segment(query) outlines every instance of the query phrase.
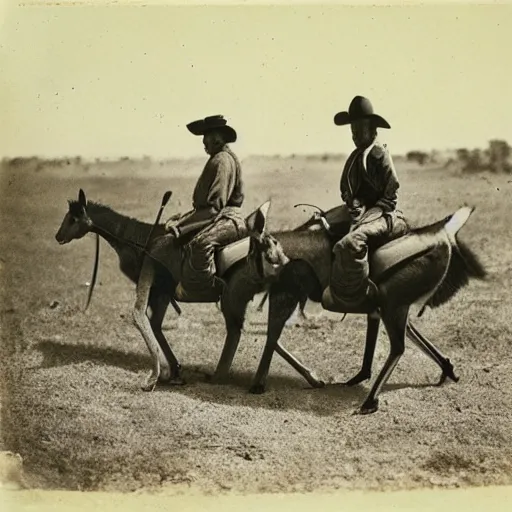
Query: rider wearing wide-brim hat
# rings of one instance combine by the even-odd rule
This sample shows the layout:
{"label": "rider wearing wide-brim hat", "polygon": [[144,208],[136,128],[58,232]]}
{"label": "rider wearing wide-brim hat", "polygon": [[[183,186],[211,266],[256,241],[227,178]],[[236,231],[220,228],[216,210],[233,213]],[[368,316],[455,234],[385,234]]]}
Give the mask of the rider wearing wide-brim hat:
{"label": "rider wearing wide-brim hat", "polygon": [[193,209],[185,214],[172,217],[166,224],[167,232],[177,238],[196,232],[187,247],[187,257],[183,265],[182,278],[176,289],[177,300],[200,302],[216,301],[222,285],[215,277],[215,269],[214,252],[216,247],[222,247],[238,240],[246,234],[245,220],[242,216],[240,210],[244,200],[244,191],[240,161],[227,144],[237,141],[237,133],[222,115],[213,115],[187,124],[188,131],[196,136],[202,136],[204,148],[209,157],[195,187],[192,200]]}
{"label": "rider wearing wide-brim hat", "polygon": [[404,234],[407,230],[406,222],[397,206],[399,183],[391,156],[386,146],[377,141],[377,128],[389,129],[390,125],[386,119],[375,112],[369,99],[362,96],[355,96],[347,111],[338,112],[334,117],[334,123],[338,126],[351,125],[352,138],[356,148],[349,156],[344,166],[340,182],[341,197],[349,211],[351,219],[351,231],[334,246],[335,255],[331,275],[330,285],[324,297],[324,301],[334,303],[347,311],[373,301],[376,297],[377,287],[369,280],[368,250]]}

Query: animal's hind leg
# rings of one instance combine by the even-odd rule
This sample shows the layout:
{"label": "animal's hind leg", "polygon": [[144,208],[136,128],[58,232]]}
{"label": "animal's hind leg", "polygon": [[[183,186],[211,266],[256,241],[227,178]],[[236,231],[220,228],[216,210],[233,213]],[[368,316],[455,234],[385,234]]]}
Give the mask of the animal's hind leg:
{"label": "animal's hind leg", "polygon": [[297,297],[292,293],[280,290],[273,290],[269,296],[269,306],[267,340],[264,349],[256,374],[249,392],[256,394],[260,394],[265,391],[266,381],[274,352],[277,346],[279,338],[286,322],[295,310],[299,301]]}
{"label": "animal's hind leg", "polygon": [[417,329],[409,319],[407,326],[407,335],[425,354],[438,364],[442,371],[442,374],[438,385],[442,385],[448,377],[455,382],[459,382],[459,378],[454,373],[454,369],[450,359],[444,356],[435,345],[434,345],[424,336]]}
{"label": "animal's hind leg", "polygon": [[133,319],[134,323],[143,337],[146,343],[152,357],[152,370],[145,383],[141,386],[144,391],[152,391],[156,385],[161,373],[161,367],[167,368],[167,362],[159,348],[159,346],[151,327],[149,319],[147,315],[147,310],[151,288],[153,284],[154,274],[154,268],[152,262],[149,258],[145,258],[142,267],[137,284],[135,305],[133,312]]}
{"label": "animal's hind leg", "polygon": [[169,303],[169,297],[163,294],[159,294],[156,292],[152,292],[150,297],[149,304],[152,311],[150,322],[152,328],[158,343],[170,367],[170,373],[166,379],[160,378],[160,380],[169,384],[178,385],[185,384],[180,374],[181,372],[181,366],[170,346],[162,331],[162,325]]}
{"label": "animal's hind leg", "polygon": [[404,352],[407,319],[409,308],[408,306],[402,306],[392,311],[382,309],[382,318],[388,334],[390,342],[390,351],[388,357],[371,390],[360,410],[361,414],[368,414],[378,411],[378,395],[380,394],[382,387],[386,384],[397,364]]}
{"label": "animal's hind leg", "polygon": [[317,378],[313,371],[306,367],[294,356],[283,347],[280,342],[277,342],[276,348],[276,352],[289,364],[314,388],[321,388],[325,386],[325,382]]}
{"label": "animal's hind leg", "polygon": [[371,378],[371,370],[376,346],[380,324],[380,317],[375,318],[368,314],[367,319],[367,326],[365,347],[362,366],[360,371],[355,376],[344,383],[345,386],[353,386]]}

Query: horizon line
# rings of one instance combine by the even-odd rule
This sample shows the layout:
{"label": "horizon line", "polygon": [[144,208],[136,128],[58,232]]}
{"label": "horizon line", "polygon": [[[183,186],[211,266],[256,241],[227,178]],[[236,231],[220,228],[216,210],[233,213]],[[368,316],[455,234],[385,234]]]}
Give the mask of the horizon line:
{"label": "horizon line", "polygon": [[[198,160],[206,157],[209,155],[196,153],[195,155],[159,155],[143,154],[131,155],[127,154],[86,156],[82,154],[72,154],[50,155],[43,156],[39,154],[24,155],[18,154],[13,156],[5,155],[0,158],[4,161],[19,159],[60,160],[79,159],[92,162],[97,161],[142,160],[147,159],[158,162],[170,160]],[[253,158],[279,158],[302,157],[322,157],[326,156],[333,157],[341,157],[346,156],[350,152],[322,151],[314,152],[298,152],[276,153],[270,152],[252,153],[248,153],[242,157],[242,159]],[[429,155],[435,153],[448,153],[455,152],[462,149],[469,150],[486,150],[489,146],[479,146],[477,147],[452,147],[424,149],[410,149],[404,152],[395,152],[391,150],[392,156],[396,158],[405,157],[408,153],[415,152],[425,153]],[[488,145],[491,140],[505,141],[508,145],[508,140],[496,137],[489,140]]]}

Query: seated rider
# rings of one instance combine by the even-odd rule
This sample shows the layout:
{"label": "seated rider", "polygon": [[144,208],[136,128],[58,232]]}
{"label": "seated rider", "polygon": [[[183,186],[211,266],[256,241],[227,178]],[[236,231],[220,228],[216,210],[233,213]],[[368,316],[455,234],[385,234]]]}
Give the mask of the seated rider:
{"label": "seated rider", "polygon": [[186,247],[186,255],[182,271],[182,279],[176,289],[176,300],[199,302],[211,302],[216,301],[222,285],[215,277],[215,263],[214,258],[215,248],[225,246],[246,236],[246,223],[240,212],[244,197],[243,186],[240,161],[227,145],[237,140],[237,133],[220,114],[188,123],[187,128],[193,135],[202,136],[205,152],[210,156],[198,180],[193,193],[193,210],[181,215],[172,216],[166,223],[167,236],[173,236],[178,239],[184,235],[192,232],[196,233]]}
{"label": "seated rider", "polygon": [[345,164],[340,182],[341,197],[350,213],[351,223],[350,232],[335,244],[334,251],[334,258],[330,280],[330,295],[336,306],[349,311],[368,304],[373,304],[377,296],[377,287],[369,278],[368,250],[383,244],[406,233],[407,225],[403,216],[397,208],[397,194],[399,184],[391,156],[386,146],[377,142],[377,128],[390,128],[389,123],[382,117],[374,113],[371,101],[361,96],[356,96],[352,101],[347,111],[337,113],[334,118],[334,123],[339,126],[351,124],[352,138],[356,148],[350,155]]}

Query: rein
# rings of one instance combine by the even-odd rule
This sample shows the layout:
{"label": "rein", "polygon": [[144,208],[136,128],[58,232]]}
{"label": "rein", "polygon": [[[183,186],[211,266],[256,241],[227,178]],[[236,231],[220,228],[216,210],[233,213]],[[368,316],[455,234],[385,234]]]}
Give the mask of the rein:
{"label": "rein", "polygon": [[87,299],[84,311],[88,309],[96,282],[99,262],[100,235],[113,238],[120,243],[128,245],[143,252],[150,257],[152,257],[147,251],[147,246],[149,238],[145,245],[140,244],[122,238],[92,223],[92,227],[96,236],[96,245],[95,258],[92,276]]}
{"label": "rein", "polygon": [[95,260],[94,264],[92,277],[90,285],[87,299],[86,304],[84,310],[85,311],[87,310],[91,300],[94,286],[96,281],[97,273],[99,262],[99,257],[100,239],[99,234],[96,233],[96,243]]}

